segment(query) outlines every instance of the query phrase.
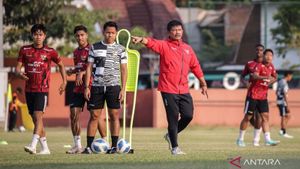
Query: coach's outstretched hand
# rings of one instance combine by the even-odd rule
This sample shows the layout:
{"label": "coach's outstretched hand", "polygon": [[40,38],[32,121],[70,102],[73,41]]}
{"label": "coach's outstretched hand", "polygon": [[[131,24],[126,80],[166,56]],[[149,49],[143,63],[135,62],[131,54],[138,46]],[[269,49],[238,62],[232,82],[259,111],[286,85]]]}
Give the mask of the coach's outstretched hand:
{"label": "coach's outstretched hand", "polygon": [[147,38],[135,36],[131,36],[132,40],[133,43],[136,44],[141,43],[145,45],[149,42],[148,41]]}

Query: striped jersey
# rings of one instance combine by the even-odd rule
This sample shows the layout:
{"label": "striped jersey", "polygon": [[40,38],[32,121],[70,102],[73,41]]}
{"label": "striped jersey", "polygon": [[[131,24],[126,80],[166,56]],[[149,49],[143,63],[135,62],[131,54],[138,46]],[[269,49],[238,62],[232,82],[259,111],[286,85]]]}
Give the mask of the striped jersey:
{"label": "striped jersey", "polygon": [[289,88],[287,81],[284,78],[279,81],[278,82],[276,93],[277,97],[277,104],[280,105],[285,105],[286,107],[286,102],[284,98],[284,94],[286,94],[288,92]]}
{"label": "striped jersey", "polygon": [[118,45],[115,41],[113,44],[106,44],[102,41],[101,41],[92,45],[89,51],[88,62],[93,64],[92,65],[92,77],[93,79],[92,86],[115,86],[120,85],[121,80],[120,78],[121,74],[120,69],[121,64],[127,64],[127,54],[125,49],[126,48],[119,44]]}

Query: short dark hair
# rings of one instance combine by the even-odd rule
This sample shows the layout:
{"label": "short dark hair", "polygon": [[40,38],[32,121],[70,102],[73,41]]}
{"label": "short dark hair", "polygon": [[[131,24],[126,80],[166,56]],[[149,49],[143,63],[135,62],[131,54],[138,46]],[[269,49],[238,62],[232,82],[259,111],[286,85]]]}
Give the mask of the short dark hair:
{"label": "short dark hair", "polygon": [[167,31],[169,31],[175,26],[181,26],[183,29],[183,25],[180,21],[176,20],[171,20],[167,25]]}
{"label": "short dark hair", "polygon": [[293,74],[293,71],[288,71],[284,72],[284,77],[288,77],[286,76],[291,75]]}
{"label": "short dark hair", "polygon": [[115,28],[118,32],[118,27],[117,23],[112,21],[109,21],[105,23],[103,27],[103,31],[105,31],[107,27],[115,27]]}
{"label": "short dark hair", "polygon": [[264,49],[265,48],[264,45],[260,44],[256,44],[255,48],[260,47],[262,47]]}
{"label": "short dark hair", "polygon": [[267,52],[272,52],[270,53],[274,54],[272,49],[265,49],[263,54],[265,55]]}
{"label": "short dark hair", "polygon": [[77,25],[74,29],[74,33],[75,35],[77,31],[83,31],[87,33],[88,32],[87,28],[83,25]]}
{"label": "short dark hair", "polygon": [[31,29],[31,34],[32,34],[40,30],[41,31],[45,33],[46,35],[47,30],[45,26],[42,24],[34,24]]}

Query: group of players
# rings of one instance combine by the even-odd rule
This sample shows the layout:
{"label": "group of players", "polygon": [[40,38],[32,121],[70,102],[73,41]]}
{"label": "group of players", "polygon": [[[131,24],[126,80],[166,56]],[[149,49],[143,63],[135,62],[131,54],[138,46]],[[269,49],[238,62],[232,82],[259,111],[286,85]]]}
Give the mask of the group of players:
{"label": "group of players", "polygon": [[[277,81],[277,74],[275,69],[272,63],[273,55],[273,51],[270,49],[264,49],[264,45],[258,44],[256,47],[256,58],[246,64],[241,76],[243,80],[249,74],[248,88],[244,112],[244,117],[241,122],[240,127],[239,135],[236,144],[241,147],[245,147],[244,136],[249,123],[250,121],[254,128],[254,133],[253,146],[259,146],[260,136],[261,131],[263,131],[266,145],[273,146],[277,145],[279,141],[272,140],[270,135],[269,116],[269,106],[267,98],[268,90],[270,85]],[[278,83],[276,92],[277,98],[277,105],[279,109],[281,118],[281,126],[280,135],[286,138],[292,138],[294,137],[286,133],[286,129],[287,123],[290,118],[290,111],[288,105],[287,99],[288,87],[288,83],[292,78],[292,72],[288,71],[289,72],[285,72],[284,77]]]}
{"label": "group of players", "polygon": [[[73,51],[75,68],[65,71],[64,65],[57,53],[54,49],[43,44],[46,37],[46,27],[42,24],[37,24],[32,26],[31,33],[33,40],[33,44],[24,46],[20,49],[16,71],[17,75],[26,81],[26,100],[29,112],[32,117],[35,126],[32,141],[29,145],[24,147],[25,151],[34,154],[50,154],[45,135],[45,132],[42,118],[47,104],[47,99],[49,88],[51,65],[51,61],[57,64],[63,81],[59,89],[60,95],[64,92],[67,81],[66,75],[76,74],[75,86],[73,92],[72,100],[70,106],[70,115],[72,132],[75,146],[65,153],[73,154],[78,153],[91,154],[91,145],[98,129],[102,137],[106,139],[106,129],[105,120],[101,114],[105,101],[108,108],[110,123],[112,146],[109,153],[116,153],[116,146],[118,139],[120,126],[119,119],[119,114],[120,104],[123,99],[123,95],[125,92],[127,73],[127,55],[124,47],[115,42],[118,29],[118,25],[114,22],[110,21],[104,24],[103,30],[104,40],[91,45],[88,42],[88,31],[85,26],[79,25],[74,28],[74,35],[79,46]],[[87,129],[87,145],[85,149],[82,148],[80,134],[80,123],[79,116],[84,107],[86,101],[88,101],[88,109],[90,112],[90,117]],[[38,141],[41,145],[41,151],[37,153],[36,148]],[[24,64],[25,72],[20,71]]]}
{"label": "group of players", "polygon": [[[92,154],[91,145],[98,129],[102,139],[107,137],[105,121],[102,111],[105,101],[108,109],[111,137],[111,148],[107,153],[112,154],[117,152],[116,146],[118,141],[120,128],[119,111],[125,90],[127,75],[127,53],[123,46],[115,42],[118,29],[118,25],[114,22],[110,21],[104,24],[103,29],[104,40],[90,45],[88,41],[88,31],[85,26],[79,25],[74,28],[74,33],[78,46],[73,52],[75,68],[65,71],[64,64],[56,51],[43,43],[46,37],[46,27],[42,24],[34,24],[31,29],[33,44],[24,46],[20,49],[16,71],[17,76],[25,80],[26,100],[29,112],[32,117],[35,126],[31,143],[24,147],[25,151],[31,154],[50,154],[42,118],[46,107],[49,89],[51,65],[52,61],[58,65],[62,80],[59,90],[60,95],[65,91],[67,81],[67,75],[75,74],[76,78],[70,109],[70,116],[74,145],[66,154]],[[207,86],[202,69],[196,55],[191,47],[182,41],[183,27],[181,21],[173,20],[167,24],[168,38],[164,40],[159,40],[151,38],[132,36],[132,40],[134,44],[140,43],[160,55],[160,70],[158,88],[161,93],[167,115],[168,131],[164,137],[168,144],[172,155],[182,155],[187,154],[178,147],[178,134],[185,129],[193,118],[193,100],[189,92],[187,75],[191,70],[199,80],[202,94],[208,96]],[[264,50],[263,45],[257,45],[256,49],[257,57],[252,61],[248,62],[243,73],[243,77],[250,73],[250,78],[245,110],[245,116],[241,123],[240,135],[236,143],[240,146],[245,146],[244,139],[245,130],[251,117],[255,117],[255,137],[254,145],[258,145],[261,125],[264,132],[267,145],[275,145],[279,143],[270,138],[269,120],[267,93],[269,85],[275,82],[277,78],[276,70],[272,64],[273,51],[269,49]],[[80,122],[79,118],[86,102],[90,117],[87,128],[87,144],[84,149],[81,144],[80,127]],[[280,102],[283,117],[287,117],[289,110],[286,104],[287,80],[279,83],[280,94],[278,103]],[[287,136],[285,129],[288,118],[283,119],[282,135]],[[41,151],[37,153],[36,148],[39,141],[41,145]],[[25,72],[21,71],[22,66],[26,67]]]}

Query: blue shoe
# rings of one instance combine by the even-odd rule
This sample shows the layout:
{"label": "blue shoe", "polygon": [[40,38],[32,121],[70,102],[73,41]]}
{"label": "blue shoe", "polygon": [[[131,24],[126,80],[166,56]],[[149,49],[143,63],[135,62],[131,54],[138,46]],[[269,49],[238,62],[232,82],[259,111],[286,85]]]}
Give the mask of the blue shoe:
{"label": "blue shoe", "polygon": [[117,148],[116,147],[112,147],[112,148],[108,150],[106,154],[116,154],[117,152]]}
{"label": "blue shoe", "polygon": [[243,140],[241,140],[237,139],[236,144],[240,147],[246,147],[246,145]]}
{"label": "blue shoe", "polygon": [[266,141],[265,145],[268,146],[275,146],[279,144],[280,142],[281,141],[270,140],[268,141]]}

